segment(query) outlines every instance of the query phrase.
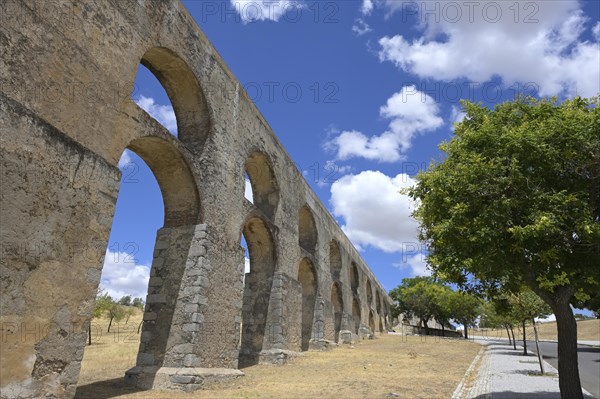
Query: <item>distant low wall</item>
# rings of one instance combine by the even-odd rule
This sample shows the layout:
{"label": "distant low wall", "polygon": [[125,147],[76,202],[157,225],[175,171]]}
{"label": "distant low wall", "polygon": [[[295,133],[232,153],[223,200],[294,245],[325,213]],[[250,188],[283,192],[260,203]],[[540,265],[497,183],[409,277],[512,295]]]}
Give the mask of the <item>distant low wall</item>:
{"label": "distant low wall", "polygon": [[394,331],[403,335],[423,335],[440,336],[458,338],[462,336],[462,333],[452,330],[446,329],[444,330],[436,328],[429,327],[426,332],[425,327],[410,325],[402,324],[394,328]]}

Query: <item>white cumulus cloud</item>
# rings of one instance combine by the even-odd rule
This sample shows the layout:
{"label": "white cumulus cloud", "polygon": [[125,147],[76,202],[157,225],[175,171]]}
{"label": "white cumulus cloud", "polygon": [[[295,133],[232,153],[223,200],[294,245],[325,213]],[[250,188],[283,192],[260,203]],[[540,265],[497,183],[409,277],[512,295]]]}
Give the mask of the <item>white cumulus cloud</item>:
{"label": "white cumulus cloud", "polygon": [[356,175],[347,175],[334,182],[331,187],[331,199],[332,211],[335,216],[343,219],[342,228],[354,244],[361,248],[369,246],[388,252],[399,252],[418,246],[417,233],[418,223],[410,216],[414,208],[414,203],[405,195],[400,195],[399,190],[414,185],[414,181],[408,174],[399,174],[394,177],[390,177],[378,171],[364,171]]}
{"label": "white cumulus cloud", "polygon": [[[543,96],[560,94],[590,96],[596,95],[600,90],[600,46],[598,34],[599,25],[591,26],[590,19],[584,14],[577,0],[561,1],[511,2],[488,1],[465,3],[451,2],[460,9],[444,12],[446,6],[443,2],[425,3],[432,11],[415,8],[422,36],[411,40],[401,35],[387,36],[380,38],[380,60],[393,62],[398,68],[423,78],[447,81],[462,78],[481,83],[487,82],[498,75],[507,87],[518,83],[538,88],[538,93]],[[582,36],[588,29],[595,35],[595,41],[584,40]],[[392,13],[395,9],[389,4]]]}
{"label": "white cumulus cloud", "polygon": [[173,134],[177,136],[177,123],[174,111],[172,105],[161,105],[156,103],[154,98],[141,95],[134,101],[151,116]]}
{"label": "white cumulus cloud", "polygon": [[355,157],[360,157],[381,162],[392,162],[400,160],[403,152],[407,151],[411,146],[413,138],[420,134],[437,129],[443,125],[443,120],[439,115],[439,106],[432,97],[416,89],[414,85],[405,86],[398,92],[392,95],[380,109],[380,115],[384,118],[390,120],[388,130],[377,136],[368,137],[361,132],[355,130],[345,131],[334,137],[326,144],[326,148],[337,150],[337,159],[343,160]]}
{"label": "white cumulus cloud", "polygon": [[245,190],[244,195],[246,199],[252,203],[253,203],[253,195],[251,183],[249,179],[245,179]]}
{"label": "white cumulus cloud", "polygon": [[374,7],[373,0],[363,0],[362,4],[361,5],[360,12],[364,15],[370,15]]}
{"label": "white cumulus cloud", "polygon": [[370,26],[361,18],[359,18],[355,20],[355,22],[352,27],[352,31],[358,36],[361,36],[371,31],[372,30]]}
{"label": "white cumulus cloud", "polygon": [[135,258],[131,254],[124,252],[115,252],[107,250],[104,261],[101,278],[100,287],[114,299],[118,299],[124,296],[139,297],[145,299],[147,292],[150,270],[150,265],[139,264],[135,262]]}
{"label": "white cumulus cloud", "polygon": [[125,149],[120,158],[118,164],[119,169],[123,170],[127,165],[132,163],[131,152],[130,150],[126,149]]}
{"label": "white cumulus cloud", "polygon": [[230,0],[232,5],[240,16],[244,23],[268,20],[273,21],[279,21],[282,16],[289,14],[289,19],[296,20],[298,17],[298,12],[303,6],[300,1],[290,0]]}
{"label": "white cumulus cloud", "polygon": [[404,249],[404,253],[400,262],[394,263],[393,266],[397,267],[401,270],[409,270],[412,276],[430,276],[432,271],[427,268],[426,255],[420,252],[415,254],[412,254],[416,248],[418,250],[417,245],[413,248],[409,247]]}

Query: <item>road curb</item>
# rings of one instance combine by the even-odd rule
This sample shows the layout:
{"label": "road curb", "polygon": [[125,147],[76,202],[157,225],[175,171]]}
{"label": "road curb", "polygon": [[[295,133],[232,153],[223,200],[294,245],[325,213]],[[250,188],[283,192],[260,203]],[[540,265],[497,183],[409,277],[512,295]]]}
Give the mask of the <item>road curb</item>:
{"label": "road curb", "polygon": [[484,345],[481,345],[480,351],[477,354],[467,370],[461,381],[455,390],[452,396],[452,399],[462,399],[464,396],[467,381],[473,372],[481,357],[485,355],[486,349]]}

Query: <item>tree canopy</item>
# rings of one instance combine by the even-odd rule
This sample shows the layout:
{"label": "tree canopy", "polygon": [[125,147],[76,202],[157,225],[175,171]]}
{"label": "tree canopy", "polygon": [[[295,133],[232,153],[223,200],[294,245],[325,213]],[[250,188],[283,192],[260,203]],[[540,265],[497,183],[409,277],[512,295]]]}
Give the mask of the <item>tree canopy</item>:
{"label": "tree canopy", "polygon": [[513,102],[507,102],[490,109],[478,104],[463,102],[466,118],[455,126],[454,138],[439,147],[447,155],[443,162],[435,163],[417,176],[417,183],[408,193],[419,205],[414,214],[421,224],[420,237],[429,247],[428,262],[435,275],[455,282],[465,289],[482,292],[493,292],[500,289],[517,292],[524,283],[550,305],[557,318],[559,337],[559,371],[562,397],[582,398],[577,370],[576,325],[569,304],[588,301],[600,290],[600,155],[600,110],[597,97],[592,99],[577,98],[560,103],[555,99],[520,98]]}

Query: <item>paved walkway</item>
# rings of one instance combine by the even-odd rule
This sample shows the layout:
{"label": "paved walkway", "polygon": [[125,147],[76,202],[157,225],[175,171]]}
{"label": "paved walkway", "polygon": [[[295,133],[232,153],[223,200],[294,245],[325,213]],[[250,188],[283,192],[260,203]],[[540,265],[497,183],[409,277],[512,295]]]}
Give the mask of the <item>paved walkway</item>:
{"label": "paved walkway", "polygon": [[[539,376],[540,370],[537,355],[522,356],[522,347],[518,346],[516,351],[504,341],[477,340],[482,346],[482,350],[476,358],[464,379],[454,393],[453,399],[560,399],[560,394],[557,370],[545,361],[545,371],[552,376]],[[591,399],[595,398],[584,390],[585,397]]]}

